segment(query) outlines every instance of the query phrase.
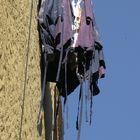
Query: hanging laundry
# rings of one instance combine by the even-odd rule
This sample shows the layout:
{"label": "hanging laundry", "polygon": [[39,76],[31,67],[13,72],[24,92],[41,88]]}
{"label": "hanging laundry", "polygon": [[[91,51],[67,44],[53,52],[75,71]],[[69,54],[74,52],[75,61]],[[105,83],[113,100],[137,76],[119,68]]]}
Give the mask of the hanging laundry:
{"label": "hanging laundry", "polygon": [[75,88],[79,85],[81,86],[80,90],[79,99],[80,101],[82,94],[82,86],[84,81],[88,81],[88,89],[90,89],[88,94],[91,95],[91,104],[92,102],[92,96],[98,95],[100,91],[98,85],[98,80],[104,77],[106,68],[104,59],[103,48],[97,28],[93,11],[93,5],[91,0],[42,0],[41,6],[39,12],[39,31],[41,40],[42,48],[42,54],[44,57],[43,61],[44,69],[41,70],[44,72],[42,92],[44,95],[44,90],[47,82],[56,82],[57,87],[59,91],[59,94],[65,98],[65,102],[67,100],[67,96],[73,92]]}
{"label": "hanging laundry", "polygon": [[[46,81],[57,82],[58,87],[61,95],[65,97],[67,92],[69,95],[79,84],[79,80],[76,73],[79,73],[85,79],[85,73],[89,75],[86,79],[90,80],[90,88],[93,86],[92,94],[95,95],[99,93],[99,89],[97,85],[98,79],[104,77],[105,69],[105,65],[103,53],[103,47],[99,38],[99,34],[96,27],[95,20],[93,12],[93,6],[90,0],[77,0],[77,2],[73,0],[52,0],[50,1],[46,0],[42,0],[41,7],[39,13],[39,28],[42,44],[42,53],[46,53],[48,63]],[[66,92],[65,86],[67,82],[67,90]],[[65,67],[64,65],[68,65]]]}

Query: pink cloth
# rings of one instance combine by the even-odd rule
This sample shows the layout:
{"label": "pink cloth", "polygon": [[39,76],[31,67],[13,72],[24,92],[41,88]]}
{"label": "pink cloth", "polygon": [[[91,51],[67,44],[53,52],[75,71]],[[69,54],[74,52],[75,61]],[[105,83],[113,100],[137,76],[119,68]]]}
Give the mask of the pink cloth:
{"label": "pink cloth", "polygon": [[77,43],[76,41],[76,46],[74,47],[79,47],[79,46],[83,48],[93,48],[94,44],[94,38],[93,34],[94,36],[93,32],[94,28],[93,30],[93,16],[92,5],[90,4],[90,0],[84,0],[84,8],[82,9],[81,22],[78,36]]}
{"label": "pink cloth", "polygon": [[[71,39],[73,34],[71,26],[72,24],[72,14],[71,10],[72,12],[70,0],[63,0],[62,10],[63,8],[62,13],[63,17],[59,17],[58,21],[56,25],[56,37],[60,32],[61,34],[60,42],[57,46],[57,48],[63,47],[62,46],[62,45],[64,46],[67,42],[67,41]],[[61,22],[61,18],[63,18],[62,20]]]}

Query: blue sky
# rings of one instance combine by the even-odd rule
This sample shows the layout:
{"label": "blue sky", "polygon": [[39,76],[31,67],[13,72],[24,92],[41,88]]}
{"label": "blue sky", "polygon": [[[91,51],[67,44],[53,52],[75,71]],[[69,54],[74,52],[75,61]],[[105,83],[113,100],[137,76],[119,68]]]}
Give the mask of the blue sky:
{"label": "blue sky", "polygon": [[[105,79],[100,80],[99,84],[101,91],[100,95],[94,97],[94,101],[93,105],[94,113],[93,117],[92,126],[86,124],[85,120],[83,120],[81,138],[81,140],[140,140],[140,84],[140,26],[140,0],[93,0],[94,4],[94,10],[96,19],[104,46],[104,51],[106,62],[107,68],[106,75]],[[65,131],[65,140],[76,140],[76,135],[75,126],[77,107],[76,108],[77,101],[76,94],[71,94],[69,100],[69,129]]]}

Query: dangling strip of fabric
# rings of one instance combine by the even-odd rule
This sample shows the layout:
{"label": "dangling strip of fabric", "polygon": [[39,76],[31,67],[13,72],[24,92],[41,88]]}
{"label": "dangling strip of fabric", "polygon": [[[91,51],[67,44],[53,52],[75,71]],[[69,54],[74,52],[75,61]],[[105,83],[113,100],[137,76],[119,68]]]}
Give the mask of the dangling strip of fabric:
{"label": "dangling strip of fabric", "polygon": [[[90,94],[91,98],[90,96],[90,126],[92,122],[92,118],[93,110],[92,112],[93,106],[93,97],[91,92],[91,96]],[[93,86],[91,87],[93,88]],[[91,90],[93,91],[93,89]]]}
{"label": "dangling strip of fabric", "polygon": [[41,135],[41,129],[42,125],[41,127],[42,121],[41,123],[42,119],[41,112],[43,105],[44,99],[46,88],[46,81],[47,69],[48,65],[47,56],[47,52],[44,52],[44,64],[45,62],[44,74],[42,86],[42,93],[41,97],[39,110],[37,120],[37,129],[40,135]]}
{"label": "dangling strip of fabric", "polygon": [[92,57],[90,62],[89,75],[89,86],[90,92],[89,90],[90,104],[90,122],[89,123],[91,126],[92,120],[93,106],[93,86],[91,85],[92,81],[90,80],[92,80],[91,75],[92,77],[92,71],[94,58],[94,54],[95,54],[93,49]]}
{"label": "dangling strip of fabric", "polygon": [[[80,83],[80,91],[79,95],[78,110],[77,116],[76,127],[77,131],[78,129],[77,140],[80,140],[81,127],[82,123],[83,109],[84,96],[83,93],[83,80],[84,80],[82,75],[80,75],[78,71],[78,67],[77,65],[76,72],[76,73]],[[79,116],[80,114],[80,118]]]}
{"label": "dangling strip of fabric", "polygon": [[67,124],[66,122],[67,125],[67,129],[69,127],[68,122],[68,115],[69,117],[68,112],[68,100],[67,95],[68,97],[67,88],[67,63],[68,59],[67,61],[68,57],[68,54],[70,49],[68,48],[66,52],[66,54],[64,59],[65,63],[64,61],[65,69],[65,91],[66,95],[64,103],[64,108],[66,104],[66,118]]}
{"label": "dangling strip of fabric", "polygon": [[66,103],[68,94],[67,85],[67,68],[68,56],[70,49],[70,47],[68,47],[66,51],[65,57],[63,61],[65,72],[65,77],[64,75],[65,79],[65,93],[66,95],[64,101],[64,106]]}
{"label": "dangling strip of fabric", "polygon": [[[87,89],[88,89],[87,85],[88,71],[86,71],[86,64],[83,65],[84,69],[84,75],[85,73],[84,78],[84,86],[85,84],[84,89],[85,103],[85,116],[86,122],[88,122],[88,118],[87,109],[87,105],[88,97],[87,99],[88,95]],[[85,62],[86,62],[86,61],[85,60]]]}
{"label": "dangling strip of fabric", "polygon": [[[76,129],[79,130],[79,116],[80,104],[82,93],[82,89],[83,91],[82,86],[83,82],[82,84],[82,78],[78,71],[78,67],[77,65],[76,72],[77,76],[80,83],[80,89],[79,96],[78,107],[77,118],[76,125]],[[76,61],[77,61],[77,60],[76,59]]]}
{"label": "dangling strip of fabric", "polygon": [[88,96],[87,88],[88,88],[87,84],[87,80],[85,80],[85,112],[86,122],[88,122],[88,117],[87,108]]}
{"label": "dangling strip of fabric", "polygon": [[90,88],[91,90],[90,86],[91,82],[92,70],[92,65],[93,57],[91,61],[90,59],[89,73],[88,78],[88,99],[90,99],[90,94],[92,94],[92,90],[91,92]]}
{"label": "dangling strip of fabric", "polygon": [[57,93],[56,90],[57,90],[55,86],[55,98],[58,96],[56,110],[56,112],[54,112],[54,118],[53,131],[55,131],[57,126],[57,119],[59,111],[60,103],[60,97],[59,92],[57,96],[56,93]]}
{"label": "dangling strip of fabric", "polygon": [[56,78],[56,82],[60,81],[59,80],[60,72],[62,64],[63,54],[63,40],[64,26],[64,22],[63,18],[64,14],[63,9],[64,11],[64,7],[62,7],[62,12],[61,16],[62,20],[61,18],[62,25],[62,29],[61,42],[61,46],[60,50],[61,48],[60,53],[59,60],[57,73]]}
{"label": "dangling strip of fabric", "polygon": [[81,86],[80,84],[81,88],[81,98],[80,111],[79,115],[80,115],[79,119],[78,122],[79,120],[78,125],[78,129],[77,140],[80,140],[81,128],[82,123],[83,111],[83,104],[84,100],[83,89],[83,79],[81,82]]}
{"label": "dangling strip of fabric", "polygon": [[79,116],[80,104],[82,91],[82,84],[81,82],[80,86],[79,99],[78,103],[78,107],[77,118],[76,125],[76,129],[79,130]]}

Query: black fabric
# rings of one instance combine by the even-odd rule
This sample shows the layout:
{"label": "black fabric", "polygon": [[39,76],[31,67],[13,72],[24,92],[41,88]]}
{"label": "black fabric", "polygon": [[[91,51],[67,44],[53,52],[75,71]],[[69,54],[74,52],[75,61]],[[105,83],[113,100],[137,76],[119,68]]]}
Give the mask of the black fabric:
{"label": "black fabric", "polygon": [[57,53],[55,50],[54,55],[53,53],[50,57],[50,60],[48,64],[47,78],[47,81],[50,82],[56,82],[56,76],[58,67],[59,55],[60,55],[58,51]]}
{"label": "black fabric", "polygon": [[98,84],[99,74],[97,71],[96,74],[95,72],[92,76],[92,79],[90,87],[93,97],[94,96],[98,95],[100,92],[100,91],[97,85]]}
{"label": "black fabric", "polygon": [[68,95],[73,92],[75,88],[79,85],[79,81],[76,74],[76,69],[72,70],[71,69],[69,65],[68,64],[67,73],[67,90],[66,92],[65,89],[65,73],[64,75],[65,71],[63,67],[60,74],[60,79],[58,83],[57,82],[57,86],[61,96],[66,97],[66,93],[67,91],[67,96]]}
{"label": "black fabric", "polygon": [[100,66],[103,66],[106,70],[106,66],[104,60],[100,60],[99,62]]}
{"label": "black fabric", "polygon": [[95,49],[100,50],[104,47],[100,44],[100,43],[95,41]]}

